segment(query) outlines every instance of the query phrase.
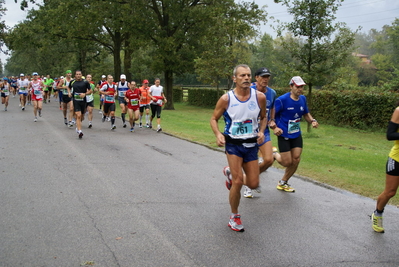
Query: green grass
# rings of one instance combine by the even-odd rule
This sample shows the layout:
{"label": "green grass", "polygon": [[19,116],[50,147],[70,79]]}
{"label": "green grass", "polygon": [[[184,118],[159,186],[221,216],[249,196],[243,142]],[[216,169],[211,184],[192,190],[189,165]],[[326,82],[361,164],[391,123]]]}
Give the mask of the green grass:
{"label": "green grass", "polygon": [[[359,130],[320,124],[319,129],[313,129],[310,133],[306,133],[306,124],[302,123],[304,146],[300,164],[296,174],[358,194],[375,199],[384,190],[385,180],[385,166],[388,154],[394,143],[386,140],[384,132],[367,132]],[[174,103],[175,110],[162,110],[162,127],[167,133],[211,147],[216,148],[215,136],[209,126],[209,122],[213,109],[200,108],[183,103]],[[399,205],[399,197],[395,196],[389,203]],[[220,119],[219,124],[220,129],[224,127],[224,122]],[[277,146],[276,137],[272,136],[273,145]],[[273,167],[282,168],[276,161]]]}

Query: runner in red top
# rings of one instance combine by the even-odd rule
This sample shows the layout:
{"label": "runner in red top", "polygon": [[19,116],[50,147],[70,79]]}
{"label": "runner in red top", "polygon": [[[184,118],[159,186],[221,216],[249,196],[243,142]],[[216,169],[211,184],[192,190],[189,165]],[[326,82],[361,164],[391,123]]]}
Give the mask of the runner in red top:
{"label": "runner in red top", "polygon": [[34,72],[32,81],[30,82],[28,86],[28,90],[30,89],[32,92],[32,99],[34,108],[33,110],[35,117],[34,122],[38,121],[37,120],[37,110],[39,114],[39,117],[41,117],[43,96],[43,91],[44,85],[37,72]]}
{"label": "runner in red top", "polygon": [[113,82],[113,76],[108,74],[107,79],[107,83],[101,87],[100,92],[101,95],[105,95],[104,102],[104,111],[103,115],[102,122],[104,122],[106,117],[109,116],[111,117],[111,126],[112,124],[111,130],[113,130],[116,128],[115,123],[115,107],[116,109],[115,102],[115,97],[117,93],[116,86]]}
{"label": "runner in red top", "polygon": [[136,122],[139,118],[140,114],[140,101],[141,93],[140,89],[136,87],[136,83],[137,82],[133,81],[129,84],[129,90],[126,91],[125,95],[125,99],[127,103],[129,117],[129,121],[131,126],[130,132],[134,132],[135,120]]}

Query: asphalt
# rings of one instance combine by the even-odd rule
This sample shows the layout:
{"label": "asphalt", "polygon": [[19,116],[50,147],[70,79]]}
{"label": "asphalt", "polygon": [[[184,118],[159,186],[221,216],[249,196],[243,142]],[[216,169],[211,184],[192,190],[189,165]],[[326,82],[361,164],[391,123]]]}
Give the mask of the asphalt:
{"label": "asphalt", "polygon": [[[19,108],[17,98],[11,98],[7,113],[0,108],[0,184],[0,266],[231,266],[388,266],[399,266],[399,210],[391,205],[386,208],[384,220],[386,233],[374,233],[369,216],[375,208],[375,201],[313,182],[309,179],[293,177],[290,184],[297,189],[295,193],[287,193],[276,190],[276,185],[282,174],[281,170],[272,168],[261,175],[262,192],[251,199],[241,198],[240,210],[245,229],[244,233],[234,232],[227,226],[230,210],[222,170],[226,163],[224,153],[167,134],[167,127],[160,133],[146,128],[138,129],[132,134],[117,118],[117,130],[111,131],[109,122],[102,123],[96,109],[92,129],[87,129],[87,118],[83,123],[84,138],[79,140],[75,130],[64,126],[62,114],[53,98],[49,104],[43,104],[43,116],[35,123],[31,105],[24,112]],[[381,184],[385,178],[381,173]]]}

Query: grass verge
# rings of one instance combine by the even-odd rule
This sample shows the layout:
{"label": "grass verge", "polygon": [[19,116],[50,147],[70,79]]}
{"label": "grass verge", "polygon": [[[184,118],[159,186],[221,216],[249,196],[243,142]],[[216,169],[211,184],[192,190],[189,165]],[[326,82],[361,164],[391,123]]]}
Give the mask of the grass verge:
{"label": "grass verge", "polygon": [[[300,164],[296,174],[308,177],[314,180],[358,194],[376,199],[385,187],[385,166],[388,154],[393,144],[385,139],[385,132],[368,132],[352,129],[321,124],[318,129],[313,129],[310,133],[306,132],[306,124],[302,123],[304,146]],[[209,122],[213,109],[202,108],[189,105],[185,103],[174,103],[175,110],[162,110],[162,127],[167,133],[217,149],[214,135],[209,126]],[[399,196],[391,199],[390,204],[399,205]],[[277,146],[276,137],[272,136],[273,145]],[[276,161],[273,166],[277,168],[282,168]],[[221,120],[219,124],[221,131],[224,124]]]}

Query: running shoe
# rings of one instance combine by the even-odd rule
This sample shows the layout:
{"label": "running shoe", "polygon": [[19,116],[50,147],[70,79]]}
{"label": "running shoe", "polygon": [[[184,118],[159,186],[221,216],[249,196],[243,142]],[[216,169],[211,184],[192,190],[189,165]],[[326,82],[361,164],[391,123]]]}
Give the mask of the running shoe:
{"label": "running shoe", "polygon": [[142,128],[142,123],[140,121],[139,126],[139,128]]}
{"label": "running shoe", "polygon": [[383,218],[382,216],[378,216],[373,212],[371,216],[372,222],[372,227],[374,231],[380,233],[384,233],[383,222]]}
{"label": "running shoe", "polygon": [[232,217],[231,216],[228,225],[231,229],[235,231],[242,232],[244,231],[244,228],[241,221],[240,216],[241,215],[237,214]]}
{"label": "running shoe", "polygon": [[149,124],[147,122],[146,127],[149,128],[150,128]]}
{"label": "running shoe", "polygon": [[73,123],[70,121],[68,125],[71,129],[73,127]]}
{"label": "running shoe", "polygon": [[110,119],[112,118],[108,117],[106,119],[108,122],[112,120]]}
{"label": "running shoe", "polygon": [[19,107],[21,107],[21,104],[19,104]]}
{"label": "running shoe", "polygon": [[227,189],[230,190],[232,185],[232,182],[230,170],[229,166],[226,166],[225,168],[224,166],[223,173],[226,177],[227,178],[225,182],[226,186]]}
{"label": "running shoe", "polygon": [[22,111],[26,110],[25,109],[24,105],[22,108]]}
{"label": "running shoe", "polygon": [[117,129],[116,128],[116,126],[114,125],[113,124],[111,130]]}
{"label": "running shoe", "polygon": [[37,122],[37,117],[35,117],[34,122]]}
{"label": "running shoe", "polygon": [[64,121],[65,125],[69,125],[68,124],[67,118],[64,118]]}
{"label": "running shoe", "polygon": [[102,118],[102,122],[105,122],[106,117],[104,115]]}
{"label": "running shoe", "polygon": [[123,123],[123,128],[126,128],[127,127],[126,123]]}
{"label": "running shoe", "polygon": [[92,128],[92,124],[93,123],[89,122],[88,128]]}
{"label": "running shoe", "polygon": [[279,181],[277,187],[275,187],[279,190],[287,192],[295,192],[295,189],[293,188],[287,183],[283,181]]}
{"label": "running shoe", "polygon": [[5,107],[4,111],[7,111],[7,107]]}
{"label": "running shoe", "polygon": [[83,132],[81,131],[78,132],[79,139],[82,139],[83,135]]}
{"label": "running shoe", "polygon": [[100,109],[99,114],[102,114],[102,111]]}
{"label": "running shoe", "polygon": [[159,127],[157,130],[157,132],[161,132],[162,130],[163,129]]}
{"label": "running shoe", "polygon": [[131,127],[130,132],[134,132],[134,128],[132,128]]}
{"label": "running shoe", "polygon": [[42,116],[41,112],[42,113],[41,111],[43,110],[39,109],[38,114],[39,112],[39,117],[43,117]]}
{"label": "running shoe", "polygon": [[253,198],[252,190],[248,187],[246,186],[244,186],[244,192],[243,196],[246,198]]}
{"label": "running shoe", "polygon": [[152,128],[152,124],[149,124],[149,127],[147,124],[147,127],[151,129]]}

